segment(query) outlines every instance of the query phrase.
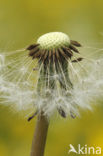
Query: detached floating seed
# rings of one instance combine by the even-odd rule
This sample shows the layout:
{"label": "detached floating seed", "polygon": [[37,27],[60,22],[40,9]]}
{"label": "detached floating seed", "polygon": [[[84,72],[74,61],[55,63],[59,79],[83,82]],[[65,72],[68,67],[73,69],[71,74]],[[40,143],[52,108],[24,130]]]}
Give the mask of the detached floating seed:
{"label": "detached floating seed", "polygon": [[[59,87],[61,90],[63,96],[67,90],[72,89],[73,89],[73,86],[71,81],[69,77],[69,73],[68,68],[69,62],[74,63],[81,61],[82,61],[83,58],[80,57],[76,59],[72,60],[72,58],[74,55],[74,53],[79,53],[77,47],[81,47],[81,45],[79,42],[72,40],[70,40],[69,36],[64,33],[60,32],[50,32],[40,37],[37,41],[37,43],[33,44],[26,48],[29,50],[29,56],[33,58],[31,59],[38,59],[38,63],[40,68],[40,72],[39,76],[38,85],[37,89],[40,95],[43,94],[45,89],[47,89],[51,90],[51,93],[55,90],[57,89],[56,82],[56,80],[53,78],[51,80],[51,75],[52,77],[56,74],[57,74],[59,78],[57,78],[57,80],[59,83]],[[66,117],[66,113],[65,113],[63,108],[60,105],[60,108],[57,108],[57,109],[59,113],[62,117]],[[52,98],[52,94],[51,97],[49,98]]]}

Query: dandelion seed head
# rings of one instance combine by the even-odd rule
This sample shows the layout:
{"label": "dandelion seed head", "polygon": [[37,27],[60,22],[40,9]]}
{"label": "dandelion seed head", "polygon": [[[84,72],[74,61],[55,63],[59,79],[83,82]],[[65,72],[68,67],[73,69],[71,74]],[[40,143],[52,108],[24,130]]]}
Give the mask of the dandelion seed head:
{"label": "dandelion seed head", "polygon": [[[7,53],[7,55],[0,54],[0,93],[1,91],[0,98],[0,103],[11,106],[16,110],[20,111],[24,110],[33,111],[38,110],[40,113],[42,110],[45,115],[50,116],[57,110],[61,116],[65,117],[69,115],[73,117],[78,116],[80,109],[87,110],[85,109],[92,110],[93,105],[98,98],[103,97],[103,71],[102,73],[103,65],[103,60],[102,56],[97,59],[92,59],[88,57],[87,59],[83,55],[84,60],[81,59],[81,54],[79,53],[78,48],[82,46],[76,41],[69,39],[68,35],[60,32],[51,32],[53,33],[48,33],[40,37],[37,41],[37,43],[30,46],[26,49],[22,51],[18,50],[14,52]],[[80,55],[78,59],[77,55]]]}

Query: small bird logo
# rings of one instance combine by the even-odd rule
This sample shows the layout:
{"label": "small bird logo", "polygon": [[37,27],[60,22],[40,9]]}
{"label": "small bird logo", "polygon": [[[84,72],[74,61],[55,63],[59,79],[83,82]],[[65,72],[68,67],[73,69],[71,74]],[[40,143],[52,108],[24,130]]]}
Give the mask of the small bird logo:
{"label": "small bird logo", "polygon": [[77,152],[73,146],[72,144],[68,145],[70,146],[70,151],[69,149],[68,154],[72,152],[77,154]]}

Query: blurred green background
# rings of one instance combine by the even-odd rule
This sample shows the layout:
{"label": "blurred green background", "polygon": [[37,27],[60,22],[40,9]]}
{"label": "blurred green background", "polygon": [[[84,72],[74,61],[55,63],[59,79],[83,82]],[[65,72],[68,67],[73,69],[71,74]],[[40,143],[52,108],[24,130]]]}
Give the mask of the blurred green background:
{"label": "blurred green background", "polygon": [[[61,31],[67,33],[71,38],[81,42],[84,46],[99,47],[99,48],[103,47],[103,0],[55,0],[37,0],[39,1],[31,0],[0,0],[0,51],[7,51],[19,49],[25,47],[37,39],[41,35],[47,32],[56,31]],[[45,156],[68,156],[69,144],[74,144],[76,148],[78,144],[84,145],[87,144],[91,146],[99,146],[103,148],[103,103],[101,99],[93,110],[93,112],[86,111],[81,113],[81,117],[74,120],[70,118],[66,119],[67,120],[62,119],[56,115],[52,118],[49,130],[46,148]],[[35,124],[36,119],[33,119],[29,124],[27,121],[25,116],[13,111],[9,108],[4,106],[0,106],[0,156],[29,156],[30,154],[31,145]],[[82,48],[83,52],[87,53],[94,49],[90,49]],[[72,156],[74,154],[69,154]],[[101,103],[101,105],[98,104]]]}

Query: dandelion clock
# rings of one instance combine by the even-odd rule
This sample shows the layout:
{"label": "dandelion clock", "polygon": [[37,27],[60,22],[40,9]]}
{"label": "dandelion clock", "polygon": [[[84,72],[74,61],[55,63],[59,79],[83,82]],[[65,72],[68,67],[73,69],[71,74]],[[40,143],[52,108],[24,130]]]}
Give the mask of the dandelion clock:
{"label": "dandelion clock", "polygon": [[103,88],[103,72],[100,71],[103,67],[102,58],[94,59],[84,56],[79,52],[81,47],[80,43],[74,40],[71,40],[67,34],[60,32],[51,32],[41,36],[37,39],[36,43],[31,45],[26,48],[12,52],[4,53],[6,52],[0,54],[0,93],[1,103],[5,103],[5,105],[10,105],[14,109],[19,111],[24,110],[32,111],[31,115],[27,118],[29,122],[33,117],[37,116],[37,120],[36,127],[32,143],[31,156],[43,156],[44,152],[47,135],[49,125],[51,116],[55,113],[58,113],[62,118],[70,117],[74,118],[80,115],[80,110],[87,109],[91,110],[93,105],[93,101],[94,101],[101,96],[102,98]]}

